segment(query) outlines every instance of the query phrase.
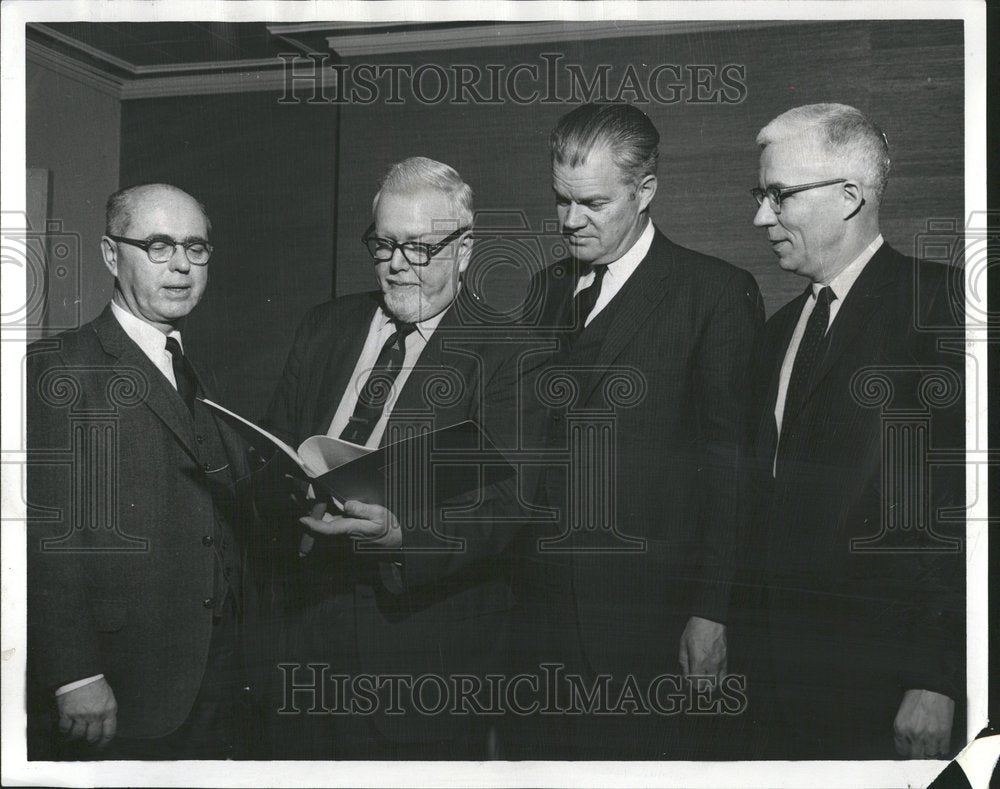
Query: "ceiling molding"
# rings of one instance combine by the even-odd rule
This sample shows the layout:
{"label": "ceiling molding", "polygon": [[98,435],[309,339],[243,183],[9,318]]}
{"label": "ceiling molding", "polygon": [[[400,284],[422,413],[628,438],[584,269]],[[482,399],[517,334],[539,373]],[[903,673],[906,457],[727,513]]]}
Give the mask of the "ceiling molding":
{"label": "ceiling molding", "polygon": [[89,45],[75,38],[66,35],[48,25],[37,23],[32,23],[31,27],[33,31],[72,49],[78,51],[99,62],[105,63],[124,73],[134,73],[135,66],[129,62],[111,55],[103,50]]}
{"label": "ceiling molding", "polygon": [[114,97],[122,98],[124,81],[105,72],[64,54],[51,49],[31,40],[26,40],[25,56],[28,61]]}
{"label": "ceiling molding", "polygon": [[[129,81],[124,84],[121,95],[122,100],[129,100],[161,97],[277,91],[284,91],[286,86],[286,71],[282,69],[228,72],[220,74],[197,74],[157,77],[148,77]],[[330,96],[336,92],[337,74],[328,68],[323,70],[322,80],[323,92]]]}
{"label": "ceiling molding", "polygon": [[223,61],[191,62],[150,66],[146,65],[133,67],[132,70],[135,76],[139,77],[152,76],[165,76],[190,72],[243,70],[244,71],[266,71],[282,67],[282,61],[279,57]]}
{"label": "ceiling molding", "polygon": [[117,57],[43,24],[33,24],[32,28],[46,37],[99,62],[108,64],[123,75],[132,77],[165,76],[173,74],[189,74],[193,72],[214,71],[249,71],[281,68],[281,61],[278,57],[268,58],[246,59],[200,62],[199,61],[153,65],[137,65]]}
{"label": "ceiling molding", "polygon": [[[381,55],[406,52],[523,45],[645,36],[663,36],[750,29],[798,24],[794,21],[701,20],[691,21],[623,20],[600,22],[573,22],[557,21],[447,27],[399,31],[383,30],[355,34],[338,32],[325,37],[330,50],[341,56]],[[269,31],[286,35],[297,33],[317,32],[317,28],[300,25],[293,30],[277,26]]]}
{"label": "ceiling molding", "polygon": [[[408,52],[538,44],[644,36],[665,36],[794,25],[797,21],[711,21],[620,21],[598,22],[471,23],[454,26],[432,26],[425,29],[415,28],[415,22],[350,23],[338,22],[267,24],[268,33],[304,52],[322,49],[324,40],[327,47],[339,56],[379,55]],[[176,96],[285,90],[286,65],[279,57],[224,61],[136,65],[91,46],[46,25],[33,23],[28,28],[39,37],[25,40],[28,60],[123,100]],[[337,74],[331,68],[322,69],[322,84],[325,90],[336,90]]]}
{"label": "ceiling molding", "polygon": [[325,33],[335,29],[339,30],[368,29],[375,27],[384,28],[412,26],[418,23],[411,21],[382,21],[348,22],[313,21],[308,22],[272,23],[265,26],[271,34],[281,36],[308,33]]}
{"label": "ceiling molding", "polygon": [[[26,40],[26,59],[35,64],[122,100],[128,100],[175,96],[280,91],[284,91],[286,78],[284,63],[277,58],[242,62],[235,61],[224,64],[185,64],[183,68],[192,70],[213,68],[216,73],[174,73],[173,65],[160,70],[144,68],[133,77],[119,77],[33,40]],[[337,75],[331,68],[321,70],[321,82],[324,93],[331,94],[336,92]]]}

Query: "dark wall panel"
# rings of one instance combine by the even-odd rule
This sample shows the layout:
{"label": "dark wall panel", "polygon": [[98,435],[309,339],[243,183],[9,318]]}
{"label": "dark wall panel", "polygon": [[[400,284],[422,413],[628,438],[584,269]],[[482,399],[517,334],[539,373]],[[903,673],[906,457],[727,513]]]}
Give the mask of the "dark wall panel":
{"label": "dark wall panel", "polygon": [[[488,212],[488,224],[508,228],[498,236],[527,236],[536,267],[557,248],[547,152],[547,133],[574,102],[512,101],[490,104],[418,101],[404,89],[401,103],[388,102],[385,82],[372,103],[278,103],[277,92],[134,100],[122,103],[121,183],[166,179],[187,189],[208,204],[217,246],[208,294],[189,322],[187,337],[193,353],[215,369],[222,399],[250,415],[260,414],[268,401],[300,315],[332,292],[349,293],[374,287],[373,271],[358,239],[370,220],[370,203],[380,177],[392,161],[421,154],[453,164],[474,188],[478,210]],[[738,103],[640,103],[662,133],[660,188],[652,217],[673,240],[726,259],[751,271],[761,286],[769,313],[803,289],[804,282],[779,270],[761,232],[752,226],[754,206],[747,190],[757,182],[756,132],[772,118],[793,105],[822,101],[852,103],[886,127],[894,166],[882,213],[885,238],[903,251],[911,251],[930,218],[963,218],[963,31],[961,21],[798,23],[751,30],[400,54],[352,59],[348,65],[495,65],[508,69],[523,62],[544,69],[543,53],[558,53],[560,68],[575,64],[588,76],[601,64],[611,67],[609,83],[615,89],[631,65],[642,83],[658,64],[743,66],[746,93]],[[479,241],[480,290],[502,307],[517,304],[530,272],[520,264],[488,267],[509,244],[492,243],[487,235]],[[564,70],[555,92],[564,99],[570,90]],[[522,87],[546,87],[528,80]]]}
{"label": "dark wall panel", "polygon": [[[500,64],[507,70],[519,62],[544,67],[543,53],[560,53],[560,67],[575,63],[589,76],[601,64],[610,65],[609,84],[616,90],[629,63],[643,81],[658,64],[745,66],[746,96],[738,103],[639,103],[662,133],[659,191],[652,210],[653,218],[674,241],[719,256],[752,271],[761,286],[769,314],[804,288],[803,281],[778,269],[762,232],[751,225],[755,208],[748,191],[757,181],[756,133],[769,120],[794,105],[830,101],[855,105],[885,127],[892,148],[893,172],[883,209],[883,227],[888,242],[907,252],[930,217],[963,217],[963,23],[942,21],[814,23],[751,30],[393,55],[349,61],[356,67],[361,63],[454,66]],[[426,155],[454,165],[477,193],[477,209],[522,213],[533,231],[540,233],[555,214],[550,192],[546,143],[550,128],[573,103],[458,104],[445,101],[429,105],[404,95],[402,104],[387,103],[385,90],[374,104],[344,104],[341,131],[342,159],[338,220],[338,290],[350,292],[372,287],[372,273],[357,238],[368,223],[374,185],[390,163],[410,155]],[[496,269],[496,297],[515,301],[526,279],[513,268]],[[562,97],[570,92],[566,79],[556,89]],[[428,75],[425,92],[433,94],[436,82]]]}
{"label": "dark wall panel", "polygon": [[213,224],[212,240],[215,247],[206,296],[188,320],[183,335],[193,357],[214,371],[219,399],[245,414],[260,415],[267,405],[299,319],[309,307],[329,297],[333,291],[334,210],[337,107],[278,104],[279,93],[250,93],[133,100],[122,103],[121,185],[160,180],[176,184],[204,202]]}

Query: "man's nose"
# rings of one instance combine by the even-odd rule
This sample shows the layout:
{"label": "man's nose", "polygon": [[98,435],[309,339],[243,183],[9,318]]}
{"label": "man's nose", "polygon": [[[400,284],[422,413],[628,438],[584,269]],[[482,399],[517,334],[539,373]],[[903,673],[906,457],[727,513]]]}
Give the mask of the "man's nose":
{"label": "man's nose", "polygon": [[169,261],[170,268],[177,271],[186,272],[190,270],[192,265],[188,259],[186,249],[180,244],[176,244],[173,249],[173,253]]}
{"label": "man's nose", "polygon": [[392,272],[397,272],[402,271],[410,267],[409,261],[405,257],[401,247],[396,247],[393,251],[391,258],[389,260],[389,267]]}
{"label": "man's nose", "polygon": [[770,205],[769,199],[764,199],[760,204],[754,217],[753,224],[757,227],[764,227],[771,226],[777,223],[776,215]]}
{"label": "man's nose", "polygon": [[573,230],[581,228],[586,224],[587,220],[586,216],[581,207],[575,204],[570,204],[566,210],[563,220],[563,225],[565,229]]}

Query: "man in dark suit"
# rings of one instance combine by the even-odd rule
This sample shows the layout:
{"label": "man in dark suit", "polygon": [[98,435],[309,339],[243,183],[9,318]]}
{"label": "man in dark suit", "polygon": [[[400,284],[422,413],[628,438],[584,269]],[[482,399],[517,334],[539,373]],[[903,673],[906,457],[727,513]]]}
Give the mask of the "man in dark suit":
{"label": "man in dark suit", "polygon": [[[773,119],[756,138],[761,150],[755,225],[764,229],[781,268],[808,279],[808,288],[768,320],[759,371],[759,416],[754,449],[759,462],[757,560],[750,574],[764,585],[754,626],[762,648],[760,671],[750,678],[751,710],[773,737],[768,753],[777,758],[860,758],[931,757],[949,753],[955,704],[963,699],[962,556],[961,525],[964,497],[963,339],[961,271],[906,258],[885,244],[879,228],[879,209],[890,164],[885,135],[856,109],[835,103],[797,107]],[[957,463],[931,465],[931,451],[957,448]]]}
{"label": "man in dark suit", "polygon": [[675,699],[684,693],[683,676],[702,675],[717,679],[725,673],[727,609],[736,542],[741,531],[741,463],[746,433],[746,386],[748,365],[764,315],[753,276],[727,263],[674,244],[650,221],[649,210],[657,190],[658,132],[644,113],[627,104],[583,105],[562,118],[551,135],[552,181],[559,219],[571,255],[541,272],[533,281],[526,321],[550,337],[555,351],[531,387],[547,418],[544,449],[550,458],[541,477],[540,502],[555,518],[551,530],[528,529],[524,535],[519,590],[520,630],[513,644],[525,670],[547,660],[561,665],[589,688],[607,674],[609,709],[634,679],[643,695],[642,703],[608,714],[541,716],[556,728],[526,745],[525,758],[676,758],[689,751],[678,741],[677,719],[694,710]]}
{"label": "man in dark suit", "polygon": [[29,348],[27,372],[29,470],[28,570],[29,752],[33,758],[224,758],[240,755],[238,709],[246,680],[238,642],[238,612],[242,604],[242,535],[254,518],[246,488],[249,471],[244,445],[197,400],[202,378],[184,355],[179,328],[204,293],[208,275],[210,224],[202,206],[191,195],[166,184],[148,184],[120,191],[109,199],[101,253],[115,280],[112,302],[95,321]]}
{"label": "man in dark suit", "polygon": [[[511,595],[508,562],[500,556],[516,524],[509,519],[516,492],[512,481],[481,486],[476,465],[430,468],[418,457],[403,477],[389,476],[390,488],[401,485],[385,506],[348,500],[340,513],[323,512],[323,505],[300,522],[309,529],[302,542],[286,521],[281,527],[293,542],[279,539],[288,558],[284,605],[287,626],[278,669],[283,693],[276,728],[283,755],[318,758],[487,758],[488,718],[453,700],[456,681],[468,690],[485,684],[485,674],[503,671]],[[472,191],[451,167],[420,156],[393,165],[373,202],[373,222],[363,239],[379,285],[378,291],[347,296],[317,306],[302,320],[265,422],[271,430],[294,445],[315,434],[325,434],[371,448],[388,445],[413,433],[474,420],[502,447],[511,445],[505,436],[517,427],[509,344],[462,280],[472,253]],[[459,474],[470,480],[468,494],[448,499],[443,490]],[[356,682],[363,677],[375,690],[364,700]],[[326,716],[308,713],[312,704],[337,711]],[[339,697],[328,691],[336,682],[343,682]],[[441,693],[447,693],[445,709],[436,708]]]}

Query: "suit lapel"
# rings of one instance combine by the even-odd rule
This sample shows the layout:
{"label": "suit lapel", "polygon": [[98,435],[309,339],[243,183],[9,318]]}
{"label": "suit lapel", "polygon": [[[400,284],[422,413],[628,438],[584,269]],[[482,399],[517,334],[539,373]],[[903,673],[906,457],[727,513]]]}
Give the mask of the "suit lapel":
{"label": "suit lapel", "polygon": [[351,377],[367,338],[371,321],[379,304],[378,296],[373,293],[371,300],[360,301],[357,309],[343,319],[340,336],[330,338],[330,352],[322,375],[318,378],[319,386],[309,399],[316,405],[307,436],[326,434],[348,386],[352,385]]}
{"label": "suit lapel", "polygon": [[592,371],[581,394],[581,402],[585,402],[598,384],[605,372],[628,345],[637,331],[644,326],[652,311],[666,296],[666,284],[673,264],[673,254],[670,243],[657,229],[650,250],[623,287],[605,308],[612,310],[610,316],[611,322]]}
{"label": "suit lapel", "polygon": [[[576,270],[571,260],[565,259],[547,268],[533,282],[540,282],[543,289],[541,310],[537,313],[540,317],[537,329],[547,337],[559,335],[567,329],[566,314],[569,306],[572,301],[577,279]],[[529,298],[533,295],[529,293]]]}
{"label": "suit lapel", "polygon": [[813,377],[804,402],[813,394],[838,360],[856,341],[862,331],[875,317],[883,302],[881,297],[885,290],[894,284],[896,268],[892,264],[893,251],[884,243],[868,263],[852,287],[833,322],[828,339],[828,346]]}
{"label": "suit lapel", "polygon": [[94,323],[94,328],[106,353],[117,359],[116,369],[133,368],[142,372],[148,385],[144,404],[169,428],[183,448],[196,460],[198,459],[194,446],[194,432],[191,417],[182,399],[160,371],[128,336],[113,314],[109,305]]}
{"label": "suit lapel", "polygon": [[774,344],[765,358],[765,362],[768,366],[769,376],[767,395],[765,401],[768,405],[772,414],[776,403],[782,365],[804,305],[811,292],[811,284],[802,294],[791,302],[782,310],[782,315],[774,329],[776,339]]}
{"label": "suit lapel", "polygon": [[[247,475],[249,471],[246,452],[248,447],[243,438],[213,409],[209,408],[207,411],[215,425],[227,457],[229,461],[230,483],[234,483],[240,478]],[[189,358],[188,360],[198,379],[201,394],[198,396],[218,402],[222,402],[217,397],[212,388],[208,387],[205,382],[208,378],[194,361]]]}

